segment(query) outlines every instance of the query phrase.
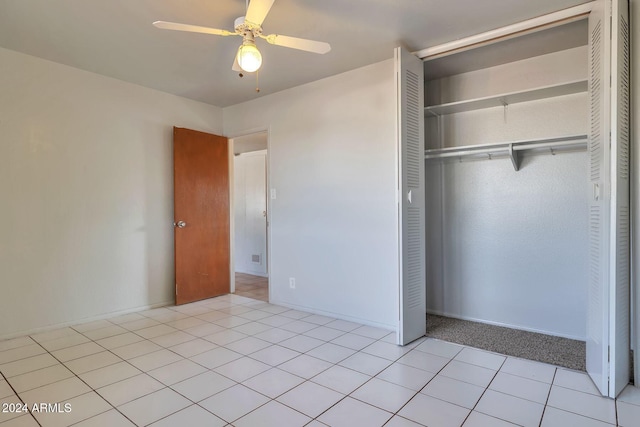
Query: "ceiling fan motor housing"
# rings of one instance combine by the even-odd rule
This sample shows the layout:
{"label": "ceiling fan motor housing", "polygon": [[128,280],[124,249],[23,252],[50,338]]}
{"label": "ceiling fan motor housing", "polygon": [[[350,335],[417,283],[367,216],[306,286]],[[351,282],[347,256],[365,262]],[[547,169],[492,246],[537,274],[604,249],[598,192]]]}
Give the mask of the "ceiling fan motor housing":
{"label": "ceiling fan motor housing", "polygon": [[255,37],[259,36],[262,32],[261,26],[250,22],[245,20],[245,16],[242,16],[235,19],[234,23],[234,27],[237,33],[244,35],[251,34]]}

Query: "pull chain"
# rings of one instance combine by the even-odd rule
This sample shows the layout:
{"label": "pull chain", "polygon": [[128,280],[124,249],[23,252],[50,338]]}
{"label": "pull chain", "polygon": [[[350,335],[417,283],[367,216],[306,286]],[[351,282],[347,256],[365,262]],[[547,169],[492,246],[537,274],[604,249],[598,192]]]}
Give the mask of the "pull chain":
{"label": "pull chain", "polygon": [[259,71],[256,71],[256,92],[260,93],[259,84]]}
{"label": "pull chain", "polygon": [[501,101],[503,105],[503,120],[505,124],[508,122],[508,108],[509,104],[506,101],[502,100]]}

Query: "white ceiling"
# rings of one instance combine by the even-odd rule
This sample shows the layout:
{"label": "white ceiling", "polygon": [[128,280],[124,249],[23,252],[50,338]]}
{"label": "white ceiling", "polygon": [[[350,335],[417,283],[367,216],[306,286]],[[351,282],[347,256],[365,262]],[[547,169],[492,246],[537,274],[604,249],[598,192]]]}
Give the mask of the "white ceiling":
{"label": "white ceiling", "polygon": [[270,45],[263,40],[257,42],[263,56],[263,66],[260,72],[260,94],[255,91],[255,76],[248,75],[241,79],[231,68],[236,50],[242,40],[238,37],[224,37],[160,30],[151,25],[152,21],[163,20],[232,30],[234,18],[244,15],[245,0],[0,0],[0,46],[71,66],[222,107],[238,103],[390,58],[394,47],[402,44],[411,50],[418,50],[582,3],[584,0],[325,0],[276,0],[263,25],[265,33],[275,33],[330,42],[333,50],[324,56]]}

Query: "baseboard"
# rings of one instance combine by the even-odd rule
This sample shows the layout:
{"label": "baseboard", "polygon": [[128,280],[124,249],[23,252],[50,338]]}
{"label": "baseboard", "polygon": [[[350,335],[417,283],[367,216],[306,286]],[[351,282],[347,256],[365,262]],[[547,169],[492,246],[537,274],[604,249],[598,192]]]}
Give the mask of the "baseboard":
{"label": "baseboard", "polygon": [[173,305],[175,303],[172,299],[171,301],[156,303],[150,305],[146,305],[108,313],[75,320],[33,329],[25,330],[0,336],[0,341],[3,340],[35,334],[65,327],[72,326],[99,320],[106,319],[117,316],[166,306]]}
{"label": "baseboard", "polygon": [[434,310],[427,310],[427,314],[430,314],[475,322],[503,327],[537,333],[548,335],[580,341],[585,341],[586,338],[572,335],[560,334],[556,332],[545,330],[504,323],[475,318],[469,316],[465,316]]}
{"label": "baseboard", "polygon": [[348,316],[338,313],[317,309],[310,307],[289,303],[287,302],[270,299],[269,303],[289,308],[334,318],[361,324],[387,330],[390,332],[396,332],[396,325],[390,325],[359,318],[358,317]]}
{"label": "baseboard", "polygon": [[250,275],[267,278],[269,277],[268,274],[267,274],[252,272],[244,270],[240,270],[236,269],[234,273],[238,273]]}

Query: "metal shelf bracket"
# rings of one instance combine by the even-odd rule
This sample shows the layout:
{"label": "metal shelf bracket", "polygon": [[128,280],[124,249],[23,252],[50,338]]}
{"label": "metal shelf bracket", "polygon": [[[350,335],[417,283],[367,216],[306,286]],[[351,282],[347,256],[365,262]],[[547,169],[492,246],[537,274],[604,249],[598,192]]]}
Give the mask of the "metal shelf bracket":
{"label": "metal shelf bracket", "polygon": [[515,171],[519,171],[519,161],[518,152],[514,150],[513,143],[510,143],[508,148],[509,150],[509,155],[510,157]]}

